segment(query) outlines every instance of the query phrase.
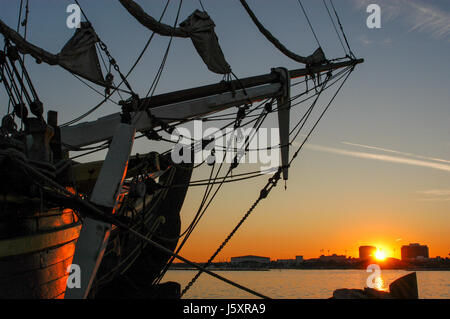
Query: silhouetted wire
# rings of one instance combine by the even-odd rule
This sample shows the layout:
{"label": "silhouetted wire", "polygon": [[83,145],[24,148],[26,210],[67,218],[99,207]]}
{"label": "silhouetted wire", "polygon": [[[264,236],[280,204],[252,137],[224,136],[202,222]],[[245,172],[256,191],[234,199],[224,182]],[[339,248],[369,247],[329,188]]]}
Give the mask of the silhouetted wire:
{"label": "silhouetted wire", "polygon": [[353,69],[349,72],[348,72],[345,78],[340,85],[328,104],[324,109],[315,123],[301,144],[297,150],[294,154],[289,163],[290,166],[293,161],[296,157],[297,157],[303,146],[306,143],[310,136],[313,132],[322,118],[329,108],[332,102],[333,102],[337,95],[340,91],[347,80],[350,74],[352,73]]}
{"label": "silhouetted wire", "polygon": [[339,33],[337,29],[336,25],[332,16],[326,3],[326,0],[322,0],[325,7],[327,11],[333,26],[339,40],[343,49],[345,54],[347,55],[348,54],[343,42]]}
{"label": "silhouetted wire", "polygon": [[351,49],[349,44],[345,33],[341,22],[338,14],[333,3],[333,0],[330,0],[330,2],[332,6],[337,20],[341,30],[342,34],[347,45],[347,47],[349,51],[351,57],[354,58],[355,58],[355,56]]}
{"label": "silhouetted wire", "polygon": [[[335,81],[327,85],[325,89],[327,89],[337,83],[345,74],[352,67],[348,67],[344,69],[333,75],[333,79],[339,77]],[[100,151],[108,148],[108,146],[98,147],[97,149],[71,158],[74,159]],[[317,96],[317,92],[315,94],[300,101],[291,105],[293,107],[301,104]],[[272,147],[253,149],[249,149],[249,151],[256,151],[267,150],[281,147],[281,145],[271,146]],[[262,102],[256,107],[251,110],[248,114],[257,110],[261,108],[265,102],[270,99],[266,99],[266,100]],[[226,128],[234,124],[235,120],[234,120],[217,130],[217,132],[222,131]],[[243,124],[242,127],[252,123],[258,120],[255,118]],[[290,133],[290,135],[293,134],[293,130],[300,124],[302,120],[305,115],[303,116]],[[192,142],[196,143],[201,142],[185,136],[179,136],[181,137],[190,139]],[[216,139],[226,136],[232,132],[228,132],[214,138]],[[163,141],[175,144],[177,142],[170,140],[162,138]],[[138,139],[144,137],[144,134],[135,138]],[[180,125],[191,120],[187,120],[184,122],[177,125]],[[275,108],[272,112],[274,112],[279,108]],[[162,130],[161,128],[156,132],[161,132]],[[312,87],[309,91],[313,91]],[[294,97],[292,101],[296,101]],[[212,136],[216,136],[213,133]]]}
{"label": "silhouetted wire", "polygon": [[297,0],[305,16],[311,30],[317,43],[319,47],[321,47],[320,43],[312,25],[306,12],[302,4],[301,0]]}
{"label": "silhouetted wire", "polygon": [[206,12],[205,7],[204,8],[203,4],[201,0],[198,0],[201,7],[204,12]]}
{"label": "silhouetted wire", "polygon": [[[160,79],[165,66],[166,61],[168,56],[173,39],[173,34],[171,34],[170,39],[163,58],[156,76],[155,77],[146,95],[146,98],[153,95],[155,91]],[[176,28],[178,21],[183,1],[184,0],[180,0],[180,2],[175,20],[174,25],[172,30]]]}
{"label": "silhouetted wire", "polygon": [[[193,231],[194,230],[212,202],[218,193],[218,192],[224,184],[228,176],[232,171],[232,167],[228,170],[226,175],[222,178],[220,182],[216,182],[226,156],[226,152],[225,151],[222,162],[220,164],[215,176],[213,180],[209,179],[209,183],[206,184],[208,189],[207,195],[203,199],[199,209],[197,212],[196,217],[193,222],[192,226],[188,233],[184,236],[182,243],[178,246],[176,251],[179,252],[187,241]],[[162,272],[160,276],[157,281],[158,283],[162,278],[172,262],[173,262],[173,257],[166,266]],[[212,190],[212,185],[217,185],[218,185],[216,189],[206,205],[204,206],[206,202],[206,198],[208,198]],[[256,122],[254,127],[257,131],[261,125],[262,125],[263,121],[257,122]],[[267,116],[264,111],[261,114],[261,118]],[[252,138],[257,134],[255,133]],[[248,143],[252,142],[250,140]]]}

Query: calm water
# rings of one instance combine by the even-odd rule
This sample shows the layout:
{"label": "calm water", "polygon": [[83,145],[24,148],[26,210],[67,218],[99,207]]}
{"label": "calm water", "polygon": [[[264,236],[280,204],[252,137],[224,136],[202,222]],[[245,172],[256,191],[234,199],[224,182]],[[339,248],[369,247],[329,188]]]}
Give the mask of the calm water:
{"label": "calm water", "polygon": [[[367,279],[370,274],[363,270],[304,270],[287,269],[283,270],[255,271],[217,271],[218,274],[272,298],[279,299],[303,298],[314,299],[330,298],[335,289],[344,288],[356,288],[361,289],[366,286]],[[242,291],[206,274],[202,274],[197,281],[182,298],[225,299],[258,298],[246,292]],[[450,271],[417,271],[419,298],[429,298],[450,299]],[[183,289],[197,271],[185,270],[169,270],[162,282],[169,281],[179,282]],[[388,291],[389,284],[396,279],[411,272],[400,270],[382,270],[377,284],[377,288]]]}

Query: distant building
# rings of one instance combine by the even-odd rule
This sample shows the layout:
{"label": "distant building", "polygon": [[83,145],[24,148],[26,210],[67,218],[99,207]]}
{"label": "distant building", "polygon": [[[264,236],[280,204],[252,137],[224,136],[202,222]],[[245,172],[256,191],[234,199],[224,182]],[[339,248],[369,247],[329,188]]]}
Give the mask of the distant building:
{"label": "distant building", "polygon": [[375,257],[375,254],[377,250],[377,248],[373,246],[360,246],[359,249],[359,258],[362,259],[369,259]]}
{"label": "distant building", "polygon": [[319,258],[320,261],[333,261],[337,262],[344,261],[348,258],[344,255],[340,255],[332,254],[334,255],[324,256],[326,255],[321,255]]}
{"label": "distant building", "polygon": [[401,249],[401,259],[404,260],[415,260],[415,259],[419,260],[427,258],[429,258],[429,253],[428,246],[425,245],[421,245],[417,243],[412,243],[407,246],[402,246]]}
{"label": "distant building", "polygon": [[270,262],[270,258],[268,257],[264,257],[249,255],[245,256],[233,257],[231,257],[231,262],[232,264],[247,263],[252,263],[269,264]]}
{"label": "distant building", "polygon": [[277,259],[277,263],[287,264],[291,264],[295,263],[295,259]]}
{"label": "distant building", "polygon": [[296,264],[299,264],[304,262],[303,256],[296,256],[295,261]]}

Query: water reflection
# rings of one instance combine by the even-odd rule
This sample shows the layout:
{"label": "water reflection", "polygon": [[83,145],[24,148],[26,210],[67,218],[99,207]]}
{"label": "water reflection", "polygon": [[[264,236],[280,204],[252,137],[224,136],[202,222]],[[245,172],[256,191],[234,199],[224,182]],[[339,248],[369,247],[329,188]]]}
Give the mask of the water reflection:
{"label": "water reflection", "polygon": [[374,285],[373,289],[384,291],[388,292],[388,286],[385,281],[381,275],[380,275],[376,277],[374,281]]}
{"label": "water reflection", "polygon": [[[220,275],[268,296],[277,299],[297,298],[318,299],[330,298],[335,290],[341,288],[349,288],[362,289],[367,286],[367,279],[370,274],[363,270],[289,270],[251,271],[220,271]],[[232,298],[236,299],[243,298],[256,298],[256,297],[224,283],[216,279],[203,274],[183,298],[205,298],[209,299],[218,298],[225,299]],[[444,271],[417,271],[419,298],[450,298],[450,272]],[[398,270],[382,270],[381,274],[374,279],[374,289],[389,291],[389,284],[410,272]],[[179,270],[170,270],[162,281],[177,281],[183,287],[189,282],[197,271]]]}

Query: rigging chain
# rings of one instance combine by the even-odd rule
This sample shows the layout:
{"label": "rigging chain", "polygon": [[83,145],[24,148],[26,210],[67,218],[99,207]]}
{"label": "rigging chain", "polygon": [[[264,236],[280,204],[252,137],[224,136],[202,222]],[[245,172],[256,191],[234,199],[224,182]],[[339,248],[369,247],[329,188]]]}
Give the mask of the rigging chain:
{"label": "rigging chain", "polygon": [[[118,72],[123,82],[127,87],[133,96],[135,96],[136,95],[130,85],[126,78],[122,73],[120,70],[119,66],[116,61],[111,55],[106,44],[102,41],[98,35],[97,36],[99,44],[99,45],[102,51],[104,51],[109,61],[110,65],[112,65],[114,69]],[[75,2],[78,6],[87,22],[92,26],[92,24],[85,13],[78,1],[79,0],[75,0]]]}
{"label": "rigging chain", "polygon": [[[270,178],[265,186],[261,189],[260,194],[257,200],[253,204],[240,221],[231,232],[214,253],[209,259],[207,263],[202,267],[206,269],[225,246],[232,237],[244,222],[250,215],[262,199],[266,198],[270,192],[277,184],[281,177],[281,166],[275,175]],[[181,297],[187,292],[203,272],[203,270],[199,270],[199,271],[183,290],[181,293]]]}
{"label": "rigging chain", "polygon": [[[205,269],[211,264],[214,259],[220,252],[239,228],[248,217],[251,213],[256,207],[262,199],[266,198],[272,189],[276,187],[277,183],[280,179],[281,173],[283,167],[279,167],[278,171],[274,176],[270,178],[264,188],[260,191],[260,195],[237,225],[222,243],[219,247],[209,259],[207,263],[203,266]],[[296,152],[287,166],[290,167],[292,162],[298,155],[302,147],[306,142],[318,124],[341,89],[352,72],[350,71],[347,75],[318,119],[299,148]],[[194,277],[186,286],[181,293],[181,297],[188,291],[204,271],[200,270]]]}
{"label": "rigging chain", "polygon": [[269,299],[270,298],[251,289],[236,283],[213,272],[175,253],[129,226],[119,220],[114,216],[110,214],[107,214],[96,207],[86,200],[80,198],[76,195],[73,194],[64,187],[42,173],[32,166],[22,160],[13,152],[3,151],[3,155],[10,157],[15,160],[18,160],[18,163],[22,165],[26,170],[47,183],[64,194],[77,203],[81,205],[101,220],[111,223],[127,231],[163,252],[169,255],[173,256],[189,265],[231,285],[261,298]]}
{"label": "rigging chain", "polygon": [[[92,113],[105,103],[108,99],[108,98],[112,96],[116,90],[118,90],[124,81],[122,79],[122,82],[105,98],[90,110],[87,112],[72,120],[61,125],[61,127],[71,125],[79,121]],[[148,48],[153,38],[154,38],[155,32],[153,32],[149,38],[143,49],[133,65],[127,73],[128,74],[124,77],[126,78],[130,75],[137,65],[143,56],[145,52]],[[159,19],[160,22],[164,16],[170,2],[170,0],[167,0],[166,4],[161,15]]]}
{"label": "rigging chain", "polygon": [[[178,247],[176,253],[178,253],[181,249],[198,223],[209,207],[215,197],[216,196],[230,174],[237,165],[237,163],[235,162],[231,165],[225,176],[219,178],[223,179],[220,182],[216,182],[224,161],[223,160],[220,164],[217,172],[212,183],[211,182],[211,176],[208,185],[207,183],[207,188],[211,187],[209,190],[205,190],[205,194],[200,206],[197,211],[196,215],[193,222],[191,224],[195,222],[195,224],[188,226],[191,227],[192,225],[192,229],[189,232],[183,239],[182,243]],[[263,119],[261,122],[257,121],[252,128],[256,128],[256,132],[259,129],[267,115],[266,110],[264,110],[260,115],[259,119]],[[169,265],[174,261],[172,257],[167,266],[162,270],[161,275],[157,279],[158,283],[162,278],[167,270]],[[211,186],[217,183],[218,185],[205,207],[203,208],[206,202],[206,200],[209,196],[211,192],[213,187]],[[246,143],[251,143],[247,139]],[[223,158],[225,160],[226,151]],[[236,154],[235,161],[236,161],[237,155]],[[247,149],[248,145],[245,146]],[[255,135],[251,138],[253,139]]]}

